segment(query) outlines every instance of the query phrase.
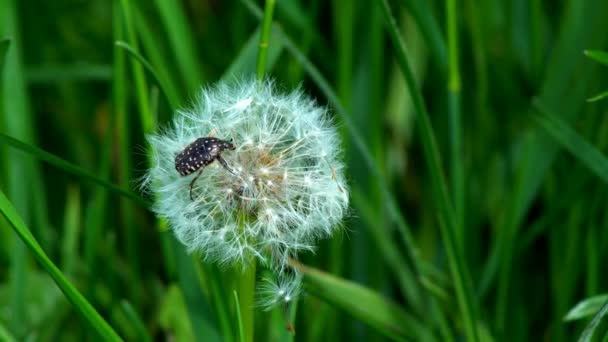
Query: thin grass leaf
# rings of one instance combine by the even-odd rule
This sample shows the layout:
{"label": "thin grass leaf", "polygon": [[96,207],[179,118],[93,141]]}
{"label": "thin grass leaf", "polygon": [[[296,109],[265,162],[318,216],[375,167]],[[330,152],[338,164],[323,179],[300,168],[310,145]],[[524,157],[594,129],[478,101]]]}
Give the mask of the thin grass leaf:
{"label": "thin grass leaf", "polygon": [[168,91],[168,81],[158,73],[154,67],[140,54],[127,43],[123,41],[116,41],[115,45],[124,49],[136,60],[151,73],[161,89],[161,90],[167,99],[172,110],[177,108],[178,100],[171,95],[173,93]]}
{"label": "thin grass leaf", "polygon": [[447,82],[448,108],[448,117],[450,149],[450,183],[453,196],[452,200],[454,204],[456,224],[455,228],[457,247],[464,251],[466,236],[464,223],[465,201],[465,183],[463,145],[461,110],[461,79],[459,63],[459,53],[457,8],[455,0],[448,0],[446,3],[446,22],[448,42],[448,51],[449,55],[448,64],[448,78]]}
{"label": "thin grass leaf", "polygon": [[608,183],[608,158],[605,156],[595,147],[562,120],[551,113],[540,99],[535,99],[534,104],[538,114],[535,118],[539,125],[545,129],[552,138],[581,162],[592,172],[606,183]]}
{"label": "thin grass leaf", "polygon": [[188,22],[188,17],[182,8],[182,3],[174,1],[156,0],[154,2],[157,8],[169,39],[170,46],[170,50],[173,51],[177,62],[176,68],[180,71],[183,79],[186,83],[188,92],[196,89],[201,81],[202,73],[199,67],[199,62],[196,50],[196,42],[194,38]]}
{"label": "thin grass leaf", "polygon": [[608,294],[604,294],[587,298],[583,300],[578,303],[564,316],[563,321],[573,321],[581,319],[597,314],[601,310],[602,306],[608,302]]}
{"label": "thin grass leaf", "polygon": [[421,31],[431,51],[432,56],[436,62],[436,67],[440,69],[441,72],[445,72],[448,67],[448,52],[446,46],[445,40],[443,36],[438,22],[432,11],[432,4],[424,0],[402,0],[403,5],[407,7],[410,11]]}
{"label": "thin grass leaf", "polygon": [[272,27],[272,23],[273,15],[275,4],[275,0],[265,0],[265,9],[260,39],[258,49],[258,54],[256,70],[256,76],[258,80],[263,80],[266,69],[266,65],[268,52],[268,48],[270,33]]}
{"label": "thin grass leaf", "polygon": [[592,97],[586,100],[589,102],[594,102],[602,99],[608,97],[608,91],[606,91],[604,92],[599,94]]}
{"label": "thin grass leaf", "polygon": [[123,341],[112,328],[99,314],[71,283],[47,256],[33,236],[13,206],[1,190],[0,192],[0,210],[17,234],[33,254],[36,259],[52,278],[67,298],[73,305],[76,311],[85,319],[104,341]]}
{"label": "thin grass leaf", "polygon": [[608,320],[608,302],[605,302],[598,313],[594,316],[593,320],[589,323],[582,333],[578,341],[580,342],[584,342],[599,341],[601,337],[605,335],[607,330]]}
{"label": "thin grass leaf", "polygon": [[354,317],[373,327],[386,336],[399,340],[406,339],[432,341],[436,339],[424,324],[393,302],[373,291],[355,283],[342,279],[316,269],[300,264],[293,265],[305,276],[307,291],[345,311]]}
{"label": "thin grass leaf", "polygon": [[408,86],[409,94],[412,99],[417,115],[416,119],[417,127],[420,133],[425,157],[430,173],[432,190],[438,202],[439,216],[439,225],[453,279],[465,332],[468,340],[477,342],[478,338],[476,324],[476,307],[473,300],[471,280],[462,254],[463,250],[458,244],[457,238],[458,228],[458,223],[449,198],[443,172],[441,166],[442,164],[435,137],[422,95],[417,85],[409,64],[404,42],[402,40],[388,2],[384,0],[379,0],[379,5],[382,6],[385,22],[396,53],[396,57]]}
{"label": "thin grass leaf", "polygon": [[608,52],[597,50],[585,50],[584,53],[586,56],[600,63],[608,66]]}
{"label": "thin grass leaf", "polygon": [[354,204],[362,220],[367,223],[369,227],[368,231],[381,253],[385,263],[391,268],[400,286],[401,291],[408,303],[413,306],[415,310],[425,309],[427,308],[419,308],[424,304],[421,300],[417,279],[413,274],[405,259],[400,252],[396,241],[387,233],[386,228],[373,223],[378,222],[378,214],[374,213],[368,199],[362,191],[357,187],[352,187],[351,196]]}
{"label": "thin grass leaf", "polygon": [[152,341],[152,337],[148,333],[147,329],[140,316],[132,305],[127,301],[123,299],[120,303],[121,308],[132,325],[137,334],[137,341],[149,342]]}
{"label": "thin grass leaf", "polygon": [[[140,116],[141,123],[144,133],[150,133],[156,126],[156,118],[151,111],[151,103],[149,99],[149,92],[142,66],[143,65],[137,64],[135,60],[132,60],[132,73],[135,84],[136,98]],[[126,35],[129,44],[136,52],[138,49],[138,39],[131,10],[131,3],[126,0],[119,0],[122,11],[122,16],[124,20]]]}
{"label": "thin grass leaf", "polygon": [[243,342],[244,340],[244,333],[242,320],[241,313],[240,304],[238,294],[236,290],[234,290],[233,293],[234,298],[235,302],[236,313],[238,325],[239,339],[238,341]]}
{"label": "thin grass leaf", "polygon": [[[235,77],[241,75],[245,75],[254,74],[256,67],[256,63],[260,31],[260,27],[258,27],[252,34],[237,55],[220,79],[229,81],[231,77]],[[283,51],[284,47],[282,38],[277,34],[275,30],[271,30],[270,33],[268,53],[266,64],[266,68],[272,69]]]}
{"label": "thin grass leaf", "polygon": [[0,133],[0,142],[6,144],[29,154],[35,158],[46,162],[56,167],[90,182],[104,187],[120,195],[131,199],[135,202],[147,208],[151,206],[151,203],[134,193],[109,182],[80,167],[70,163],[56,156],[31,145],[25,143],[2,133]]}
{"label": "thin grass leaf", "polygon": [[55,85],[59,82],[81,82],[96,81],[107,82],[112,79],[112,66],[105,64],[96,64],[74,63],[76,64],[57,65],[27,66],[26,75],[28,83],[33,84]]}

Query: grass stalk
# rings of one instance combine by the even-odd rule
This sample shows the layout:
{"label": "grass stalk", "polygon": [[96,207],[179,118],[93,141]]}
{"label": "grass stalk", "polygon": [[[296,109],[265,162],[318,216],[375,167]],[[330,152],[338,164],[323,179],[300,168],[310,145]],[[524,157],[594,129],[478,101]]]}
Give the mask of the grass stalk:
{"label": "grass stalk", "polygon": [[272,26],[272,21],[274,10],[275,4],[275,0],[266,0],[262,28],[258,50],[258,54],[256,68],[256,78],[263,81],[266,70],[269,40],[270,35]]}
{"label": "grass stalk", "polygon": [[386,25],[397,55],[397,59],[408,86],[409,94],[412,99],[417,115],[416,121],[423,147],[425,157],[431,176],[431,184],[434,196],[439,208],[439,224],[455,288],[466,337],[470,341],[478,341],[476,325],[475,308],[473,300],[471,281],[462,255],[457,243],[456,235],[458,226],[448,194],[444,176],[441,167],[442,163],[433,131],[422,95],[419,90],[410,67],[404,43],[401,39],[398,29],[387,0],[380,0]]}
{"label": "grass stalk", "polygon": [[455,214],[455,219],[457,223],[456,235],[458,248],[462,251],[464,250],[465,230],[464,222],[465,200],[464,165],[462,135],[460,102],[461,92],[461,79],[459,65],[459,52],[457,16],[457,7],[456,0],[447,0],[446,5],[446,11],[448,47],[448,83],[447,87],[448,97],[448,117],[450,149],[450,177],[452,189],[452,199],[454,204]]}

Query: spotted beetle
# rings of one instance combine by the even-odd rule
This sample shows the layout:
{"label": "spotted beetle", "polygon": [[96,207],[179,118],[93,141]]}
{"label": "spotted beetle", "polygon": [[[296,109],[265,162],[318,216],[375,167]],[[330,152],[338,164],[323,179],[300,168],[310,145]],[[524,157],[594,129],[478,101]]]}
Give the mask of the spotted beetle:
{"label": "spotted beetle", "polygon": [[217,159],[222,166],[228,171],[233,174],[236,174],[228,165],[226,161],[221,156],[221,152],[226,149],[231,150],[235,150],[235,147],[231,141],[224,140],[212,137],[201,137],[196,140],[184,148],[175,158],[175,167],[181,176],[186,176],[198,170],[200,170],[194,179],[190,182],[190,197],[193,201],[192,192],[194,183],[198,177],[202,174],[203,168]]}

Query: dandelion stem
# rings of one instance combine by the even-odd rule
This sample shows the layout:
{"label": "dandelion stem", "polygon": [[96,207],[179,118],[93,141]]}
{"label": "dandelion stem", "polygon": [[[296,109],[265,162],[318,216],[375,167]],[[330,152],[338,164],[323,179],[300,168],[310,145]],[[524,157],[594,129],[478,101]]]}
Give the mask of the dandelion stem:
{"label": "dandelion stem", "polygon": [[266,61],[268,52],[269,38],[272,24],[272,20],[275,3],[275,0],[266,0],[265,4],[265,8],[262,31],[260,37],[256,70],[256,78],[261,81],[264,77],[266,65]]}
{"label": "dandelion stem", "polygon": [[242,329],[241,342],[252,342],[254,339],[254,303],[256,279],[256,260],[252,259],[246,270],[242,274],[239,280],[239,291],[238,296],[242,322]]}

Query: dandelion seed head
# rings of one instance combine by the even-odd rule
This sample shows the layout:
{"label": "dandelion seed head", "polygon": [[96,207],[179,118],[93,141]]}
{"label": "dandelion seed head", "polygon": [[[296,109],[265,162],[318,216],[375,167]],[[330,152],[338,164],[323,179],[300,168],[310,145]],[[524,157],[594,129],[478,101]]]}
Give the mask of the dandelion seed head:
{"label": "dandelion seed head", "polygon": [[[257,258],[275,270],[282,270],[287,267],[287,261],[300,251],[313,249],[318,239],[328,237],[337,229],[348,208],[348,194],[344,174],[339,137],[325,109],[299,91],[284,93],[277,91],[272,81],[249,81],[234,85],[220,84],[202,91],[192,108],[179,111],[171,125],[149,137],[152,165],[145,179],[146,187],[154,194],[155,202],[153,209],[159,216],[167,219],[175,236],[191,252],[197,252],[209,260],[224,264],[240,263],[246,265],[251,258]],[[231,141],[237,149],[223,151],[221,155],[233,171],[229,172],[216,161],[208,165],[192,185],[192,200],[189,193],[189,187],[197,172],[183,177],[174,168],[174,157],[197,138],[211,136]],[[290,298],[294,298],[294,289],[282,288]]]}

